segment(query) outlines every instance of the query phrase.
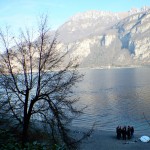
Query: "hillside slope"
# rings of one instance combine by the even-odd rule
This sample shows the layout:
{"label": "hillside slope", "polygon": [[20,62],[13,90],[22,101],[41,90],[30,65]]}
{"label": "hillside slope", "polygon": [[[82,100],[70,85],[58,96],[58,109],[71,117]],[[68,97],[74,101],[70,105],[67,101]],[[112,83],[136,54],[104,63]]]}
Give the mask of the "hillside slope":
{"label": "hillside slope", "polygon": [[116,66],[121,66],[142,65],[146,65],[150,64],[150,9],[145,7],[140,10],[132,10],[128,12],[117,13],[98,11],[90,11],[78,14],[74,16],[60,27],[58,30],[59,37],[58,39],[60,43],[58,46],[59,49],[64,50],[69,50],[71,57],[76,57],[77,55],[81,64],[80,68],[81,67],[93,67]]}

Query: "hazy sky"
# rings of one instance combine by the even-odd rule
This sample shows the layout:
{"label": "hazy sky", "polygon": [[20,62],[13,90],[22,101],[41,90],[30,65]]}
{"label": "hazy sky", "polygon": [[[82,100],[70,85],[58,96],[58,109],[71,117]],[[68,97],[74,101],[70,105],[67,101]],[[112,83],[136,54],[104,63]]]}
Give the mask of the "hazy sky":
{"label": "hazy sky", "polygon": [[96,10],[111,11],[115,12],[122,11],[127,11],[131,9],[132,8],[140,8],[143,6],[150,6],[150,0],[0,0],[0,28],[1,28],[6,25],[9,25],[14,28],[15,32],[17,28],[27,26],[34,26],[36,22],[38,16],[42,14],[48,14],[49,18],[49,26],[52,28],[56,28],[69,19],[70,17],[79,12],[83,12],[89,10]]}

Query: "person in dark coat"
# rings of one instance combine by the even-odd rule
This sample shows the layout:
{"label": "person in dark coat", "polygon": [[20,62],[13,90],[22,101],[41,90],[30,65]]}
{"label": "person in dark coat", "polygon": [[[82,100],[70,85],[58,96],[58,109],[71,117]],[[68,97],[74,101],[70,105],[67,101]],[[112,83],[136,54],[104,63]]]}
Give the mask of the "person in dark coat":
{"label": "person in dark coat", "polygon": [[131,134],[131,137],[133,137],[134,131],[134,127],[132,126],[130,130]]}
{"label": "person in dark coat", "polygon": [[122,130],[120,125],[119,130],[119,139],[121,139]]}
{"label": "person in dark coat", "polygon": [[124,128],[122,130],[123,140],[126,140],[126,126],[124,126]]}
{"label": "person in dark coat", "polygon": [[121,137],[121,126],[117,126],[116,131],[117,135],[117,139],[120,139]]}
{"label": "person in dark coat", "polygon": [[129,139],[131,139],[131,130],[130,126],[128,126],[127,133],[128,140]]}

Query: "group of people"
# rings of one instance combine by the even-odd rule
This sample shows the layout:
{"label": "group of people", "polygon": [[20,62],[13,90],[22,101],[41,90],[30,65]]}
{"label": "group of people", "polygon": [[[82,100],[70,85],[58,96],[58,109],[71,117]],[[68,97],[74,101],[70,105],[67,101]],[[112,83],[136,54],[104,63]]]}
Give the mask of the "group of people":
{"label": "group of people", "polygon": [[130,127],[129,125],[128,127],[124,126],[124,127],[119,126],[116,128],[117,138],[117,139],[121,139],[126,140],[127,138],[130,139],[133,137],[134,131],[134,127],[132,126]]}

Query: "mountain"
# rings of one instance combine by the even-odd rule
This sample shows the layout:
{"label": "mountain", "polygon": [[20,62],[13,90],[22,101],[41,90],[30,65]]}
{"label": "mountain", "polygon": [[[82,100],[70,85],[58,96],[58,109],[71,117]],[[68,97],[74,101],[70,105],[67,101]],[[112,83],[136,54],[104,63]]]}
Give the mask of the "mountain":
{"label": "mountain", "polygon": [[80,67],[97,67],[116,66],[120,66],[143,65],[150,65],[150,11],[149,7],[144,7],[139,10],[137,9],[133,9],[127,12],[113,13],[115,12],[94,11],[89,11],[77,14],[71,18],[61,26],[57,29],[59,43],[57,48],[63,50],[68,50],[71,57],[78,57],[80,62]]}

